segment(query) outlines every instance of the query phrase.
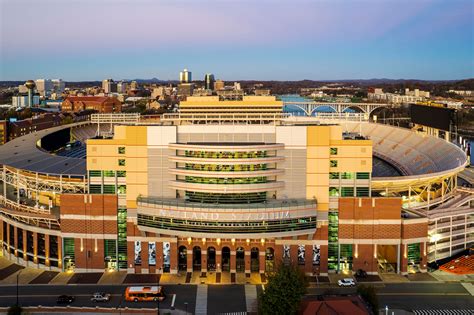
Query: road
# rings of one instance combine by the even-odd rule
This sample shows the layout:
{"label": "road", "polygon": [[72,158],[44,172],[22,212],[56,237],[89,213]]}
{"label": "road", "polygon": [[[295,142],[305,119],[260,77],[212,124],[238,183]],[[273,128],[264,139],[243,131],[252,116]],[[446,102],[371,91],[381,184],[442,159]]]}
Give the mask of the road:
{"label": "road", "polygon": [[[407,310],[426,309],[474,309],[474,299],[460,283],[412,283],[388,284],[375,284],[381,308],[387,305],[391,309],[403,309]],[[76,299],[70,306],[94,306],[99,305],[107,307],[155,308],[157,303],[149,302],[134,303],[123,301],[123,294],[126,286],[88,285],[28,285],[19,287],[20,305],[25,306],[56,306],[56,297],[62,294],[74,295]],[[243,285],[208,285],[207,308],[209,314],[215,314],[227,312],[246,312],[245,290]],[[196,304],[197,285],[166,285],[165,289],[168,296],[166,300],[160,303],[160,309],[169,309],[172,299],[172,295],[176,293],[175,308],[183,311],[194,312]],[[326,287],[308,288],[308,297],[323,294],[351,294],[356,292],[356,288],[340,288]],[[16,303],[16,286],[0,286],[0,307],[7,307]],[[92,293],[99,291],[110,293],[112,297],[108,303],[97,303],[90,301]]]}

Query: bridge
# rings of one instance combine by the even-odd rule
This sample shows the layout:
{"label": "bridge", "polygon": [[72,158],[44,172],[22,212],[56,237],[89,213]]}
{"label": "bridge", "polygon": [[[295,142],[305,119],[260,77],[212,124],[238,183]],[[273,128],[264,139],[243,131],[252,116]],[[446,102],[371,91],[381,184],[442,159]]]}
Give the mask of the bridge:
{"label": "bridge", "polygon": [[316,112],[318,108],[324,107],[328,107],[332,108],[335,113],[342,113],[350,108],[355,109],[359,109],[360,111],[369,115],[375,110],[384,107],[388,108],[392,106],[390,104],[376,103],[354,103],[332,102],[297,102],[289,101],[284,103],[285,106],[289,106],[300,109],[304,112],[306,116],[312,116]]}

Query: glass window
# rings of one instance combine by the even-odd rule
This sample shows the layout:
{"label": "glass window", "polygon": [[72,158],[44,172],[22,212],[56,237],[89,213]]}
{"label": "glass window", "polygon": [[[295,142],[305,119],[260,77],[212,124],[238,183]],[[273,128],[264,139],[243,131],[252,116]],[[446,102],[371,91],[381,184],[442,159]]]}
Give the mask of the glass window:
{"label": "glass window", "polygon": [[329,174],[329,178],[332,179],[339,179],[339,172],[330,172]]}
{"label": "glass window", "polygon": [[330,155],[337,155],[338,153],[338,148],[330,148]]}
{"label": "glass window", "polygon": [[126,177],[126,171],[117,171],[117,177]]}
{"label": "glass window", "polygon": [[337,167],[338,165],[338,161],[336,160],[330,160],[330,167]]}
{"label": "glass window", "polygon": [[103,188],[103,193],[106,194],[115,194],[115,185],[104,185]]}
{"label": "glass window", "polygon": [[355,175],[354,173],[350,172],[344,172],[342,173],[341,174],[341,179],[354,179]]}
{"label": "glass window", "polygon": [[329,193],[330,197],[339,197],[339,188],[335,187],[330,187],[329,189]]}
{"label": "glass window", "polygon": [[89,173],[89,177],[100,177],[102,176],[102,172],[99,170],[90,170]]}
{"label": "glass window", "polygon": [[357,197],[368,197],[369,195],[369,188],[367,187],[357,187],[356,189],[356,193]]}
{"label": "glass window", "polygon": [[118,154],[125,154],[125,147],[118,147]]}
{"label": "glass window", "polygon": [[352,187],[342,187],[341,190],[341,196],[344,197],[350,197],[354,196],[354,188]]}
{"label": "glass window", "polygon": [[126,185],[119,185],[117,188],[118,195],[119,194],[126,194]]}
{"label": "glass window", "polygon": [[91,184],[89,187],[89,193],[92,194],[101,194],[102,192],[102,187],[101,185],[97,185]]}
{"label": "glass window", "polygon": [[111,170],[105,170],[104,172],[103,170],[104,177],[115,177],[115,171]]}
{"label": "glass window", "polygon": [[125,159],[119,159],[118,161],[118,165],[121,166],[125,166]]}
{"label": "glass window", "polygon": [[369,173],[367,172],[359,172],[356,174],[357,178],[358,179],[369,179]]}

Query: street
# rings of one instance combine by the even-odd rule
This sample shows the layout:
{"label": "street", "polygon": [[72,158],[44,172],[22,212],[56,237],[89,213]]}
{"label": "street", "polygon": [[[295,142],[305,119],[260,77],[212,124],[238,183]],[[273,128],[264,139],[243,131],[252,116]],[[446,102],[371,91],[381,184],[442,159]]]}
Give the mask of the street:
{"label": "street", "polygon": [[[474,309],[474,299],[460,283],[379,283],[375,284],[381,308],[387,306],[391,309],[417,310],[424,309]],[[21,306],[55,306],[57,296],[64,294],[72,295],[77,298],[70,306],[101,306],[115,308],[121,307],[138,308],[156,308],[156,302],[142,302],[136,303],[123,301],[123,294],[127,285],[26,285],[19,287],[19,301]],[[207,314],[216,314],[226,312],[247,312],[245,289],[245,285],[207,285],[207,300],[200,303],[207,303]],[[160,309],[170,309],[174,294],[176,295],[174,307],[177,309],[194,313],[196,308],[197,285],[165,285],[167,297],[160,305]],[[307,298],[322,294],[352,294],[356,293],[356,288],[339,288],[335,286],[326,286],[315,288],[309,288]],[[0,286],[0,307],[7,307],[16,304],[16,285]],[[92,293],[101,291],[112,294],[111,300],[106,303],[95,303],[90,300]],[[261,285],[257,290],[261,292]]]}

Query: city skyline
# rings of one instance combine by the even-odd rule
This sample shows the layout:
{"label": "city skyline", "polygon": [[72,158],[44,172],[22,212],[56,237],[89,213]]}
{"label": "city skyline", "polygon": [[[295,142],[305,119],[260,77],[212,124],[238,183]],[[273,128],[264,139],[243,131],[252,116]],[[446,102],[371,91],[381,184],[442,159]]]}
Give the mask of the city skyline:
{"label": "city skyline", "polygon": [[[381,3],[374,1],[295,1],[263,1],[256,4],[249,1],[205,1],[197,3],[189,1],[162,1],[158,3],[144,0],[133,2],[91,1],[83,0],[65,4],[55,0],[40,1],[4,1],[0,4],[2,18],[0,36],[0,80],[23,80],[31,78],[58,77],[71,81],[99,80],[110,77],[118,79],[151,78],[156,77],[162,80],[177,80],[179,71],[186,67],[192,71],[196,79],[202,80],[205,73],[212,72],[221,80],[301,80],[305,79],[320,80],[364,79],[376,78],[442,80],[462,79],[474,77],[474,36],[473,32],[474,6],[471,1],[385,1]],[[39,36],[41,28],[46,35]]]}

